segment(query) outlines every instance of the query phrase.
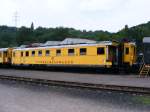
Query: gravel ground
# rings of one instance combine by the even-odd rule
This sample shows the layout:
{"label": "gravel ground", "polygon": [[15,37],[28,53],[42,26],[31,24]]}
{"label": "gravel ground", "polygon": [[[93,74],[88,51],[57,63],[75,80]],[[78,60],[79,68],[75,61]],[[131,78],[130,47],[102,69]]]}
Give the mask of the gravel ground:
{"label": "gravel ground", "polygon": [[55,72],[50,71],[46,71],[28,70],[8,69],[0,69],[0,75],[23,77],[45,79],[49,80],[66,81],[76,82],[85,83],[98,84],[115,85],[127,86],[140,87],[146,87],[150,88],[150,78],[139,78],[138,75],[119,75],[101,74],[91,74],[83,73],[85,74],[77,73],[68,73],[60,71],[60,72],[55,71]]}
{"label": "gravel ground", "polygon": [[99,91],[85,90],[70,88],[57,87],[55,86],[49,87],[37,85],[22,84],[14,82],[2,81],[0,81],[0,112],[150,112],[150,104],[145,104],[136,99],[142,97],[144,97],[140,95],[120,93],[115,92],[103,91]]}

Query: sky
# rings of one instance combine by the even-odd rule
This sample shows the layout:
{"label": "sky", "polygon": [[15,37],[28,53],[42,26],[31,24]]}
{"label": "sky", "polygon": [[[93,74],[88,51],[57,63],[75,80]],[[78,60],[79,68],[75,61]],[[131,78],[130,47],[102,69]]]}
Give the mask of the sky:
{"label": "sky", "polygon": [[33,22],[35,27],[40,27],[38,26],[47,27],[69,27],[82,30],[93,30],[91,31],[99,30],[103,30],[112,32],[116,32],[122,29],[126,24],[130,27],[143,23],[150,21],[150,0],[0,0],[0,25],[16,26],[15,25],[15,15],[17,11],[17,27],[24,26],[30,27],[31,23]]}

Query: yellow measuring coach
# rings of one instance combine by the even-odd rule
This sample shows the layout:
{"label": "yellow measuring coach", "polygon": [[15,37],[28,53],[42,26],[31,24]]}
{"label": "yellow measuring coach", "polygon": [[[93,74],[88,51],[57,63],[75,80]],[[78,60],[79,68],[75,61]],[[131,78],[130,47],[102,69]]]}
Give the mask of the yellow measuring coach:
{"label": "yellow measuring coach", "polygon": [[39,65],[58,66],[68,66],[87,67],[104,67],[108,68],[121,66],[125,65],[132,66],[136,61],[136,47],[135,43],[131,42],[125,42],[122,44],[117,43],[119,42],[107,41],[101,41],[101,42],[86,44],[66,45],[60,45],[43,47],[27,48],[22,48],[14,49],[13,51],[12,64],[15,65]]}
{"label": "yellow measuring coach", "polygon": [[41,65],[60,66],[93,66],[110,67],[114,65],[117,65],[118,63],[117,57],[119,56],[117,55],[118,49],[118,43],[109,41],[103,41],[98,43],[92,44],[86,44],[68,45],[63,45],[44,47],[28,48],[24,48],[14,49],[13,52],[12,64],[21,65],[21,64],[34,65]]}

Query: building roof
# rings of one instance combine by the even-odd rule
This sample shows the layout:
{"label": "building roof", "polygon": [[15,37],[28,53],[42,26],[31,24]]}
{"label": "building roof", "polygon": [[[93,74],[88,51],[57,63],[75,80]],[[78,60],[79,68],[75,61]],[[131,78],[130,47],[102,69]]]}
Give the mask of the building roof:
{"label": "building roof", "polygon": [[14,49],[15,50],[24,50],[37,49],[41,49],[46,48],[44,49],[51,48],[66,48],[73,47],[77,47],[81,46],[79,47],[90,46],[94,46],[109,45],[115,45],[114,42],[110,41],[97,41],[85,39],[73,38],[66,38],[65,40],[61,41],[48,41],[44,44],[41,46],[33,48],[32,47],[28,48],[30,47],[26,48],[20,48],[22,47]]}
{"label": "building roof", "polygon": [[58,48],[67,48],[80,47],[93,46],[100,46],[111,45],[115,45],[113,42],[109,41],[100,41],[102,42],[91,44],[93,43],[89,44],[82,44],[68,45],[64,45],[50,46],[42,47],[28,48],[20,48],[14,49],[14,51],[17,50],[29,50],[42,49],[56,48],[60,49]]}
{"label": "building roof", "polygon": [[47,42],[40,46],[53,46],[58,45],[62,42],[60,41],[47,41]]}
{"label": "building roof", "polygon": [[96,43],[96,41],[87,39],[73,38],[67,38],[64,40],[59,44],[64,45],[78,44],[84,44],[82,43],[86,44],[89,44]]}
{"label": "building roof", "polygon": [[150,43],[150,37],[144,37],[143,39],[143,43]]}
{"label": "building roof", "polygon": [[81,44],[89,44],[96,43],[96,41],[86,39],[74,38],[67,38],[62,41],[48,41],[42,45],[41,46],[41,47],[52,46],[64,45],[68,45]]}

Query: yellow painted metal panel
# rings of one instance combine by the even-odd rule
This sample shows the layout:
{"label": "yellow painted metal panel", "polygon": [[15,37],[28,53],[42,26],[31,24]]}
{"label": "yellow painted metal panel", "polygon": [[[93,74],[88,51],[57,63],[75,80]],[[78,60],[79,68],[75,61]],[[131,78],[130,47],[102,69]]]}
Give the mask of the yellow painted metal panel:
{"label": "yellow painted metal panel", "polygon": [[126,63],[130,63],[128,64],[133,65],[136,61],[136,46],[130,43],[125,43],[124,46],[124,49],[125,49],[126,48],[129,48],[129,54],[126,54],[125,51],[126,50],[124,50],[124,56],[123,54],[124,59],[123,57],[124,60],[122,60]]}
{"label": "yellow painted metal panel", "polygon": [[[71,65],[105,65],[112,65],[112,63],[110,62],[106,62],[106,49],[105,50],[105,54],[103,55],[97,55],[97,47],[102,47],[106,48],[107,47],[105,46],[83,46],[85,47],[81,47],[81,48],[86,48],[87,50],[87,55],[80,55],[80,46],[73,49],[75,49],[75,55],[71,56],[68,56],[68,49],[71,49],[69,48],[61,48],[61,56],[56,56],[56,48],[46,49],[45,48],[41,49],[36,49],[35,52],[35,56],[31,56],[31,52],[34,50],[29,50],[29,57],[25,57],[25,54],[22,58],[21,55],[20,55],[22,51],[21,50],[17,51],[15,51],[17,56],[13,57],[12,63],[13,61],[13,64],[55,64],[55,65],[57,64],[62,65],[60,64]],[[50,50],[50,56],[46,56],[45,53],[46,50]],[[42,56],[38,56],[38,51],[41,50],[42,50],[43,53]]]}

